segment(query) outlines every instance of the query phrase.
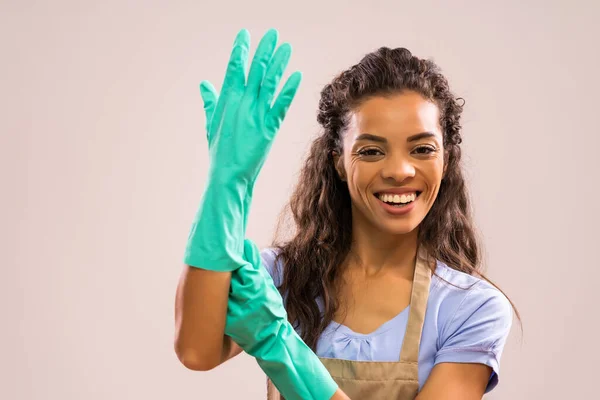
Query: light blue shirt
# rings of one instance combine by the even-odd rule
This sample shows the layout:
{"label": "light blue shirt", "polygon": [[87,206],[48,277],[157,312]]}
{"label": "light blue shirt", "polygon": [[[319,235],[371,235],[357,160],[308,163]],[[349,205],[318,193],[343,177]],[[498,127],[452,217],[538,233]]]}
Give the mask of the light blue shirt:
{"label": "light blue shirt", "polygon": [[[428,302],[419,352],[419,385],[421,389],[435,364],[444,362],[465,363],[481,363],[489,366],[493,369],[486,391],[491,391],[498,383],[500,358],[512,323],[512,308],[507,298],[498,290],[486,281],[448,267],[445,263],[438,262],[435,273],[432,277]],[[322,357],[362,361],[398,361],[407,323],[409,307],[382,325],[372,333],[366,334],[357,333],[345,326],[332,321],[321,335],[317,343],[316,352],[318,356]],[[263,264],[270,274],[276,286],[281,286],[283,267],[279,261],[275,266],[276,250],[269,247],[261,252]],[[322,302],[318,300],[319,305],[322,310]]]}

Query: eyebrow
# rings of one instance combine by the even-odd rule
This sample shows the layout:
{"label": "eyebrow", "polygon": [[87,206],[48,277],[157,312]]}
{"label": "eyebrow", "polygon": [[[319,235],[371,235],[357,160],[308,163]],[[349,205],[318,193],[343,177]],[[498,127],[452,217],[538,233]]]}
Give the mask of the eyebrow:
{"label": "eyebrow", "polygon": [[[387,143],[387,139],[383,137],[367,133],[363,133],[356,137],[355,141],[359,141],[364,140],[383,143]],[[420,140],[426,138],[434,137],[437,135],[432,132],[423,132],[416,134],[409,137],[407,139],[408,142],[412,142]]]}

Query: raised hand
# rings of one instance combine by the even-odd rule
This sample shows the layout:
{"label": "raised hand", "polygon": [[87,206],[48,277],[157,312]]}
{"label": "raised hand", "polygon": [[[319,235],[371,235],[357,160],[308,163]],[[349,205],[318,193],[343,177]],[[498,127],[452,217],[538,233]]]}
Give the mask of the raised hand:
{"label": "raised hand", "polygon": [[301,75],[298,71],[290,76],[275,101],[275,94],[291,55],[291,45],[284,43],[276,49],[279,34],[273,29],[269,30],[262,39],[255,54],[247,81],[246,71],[250,42],[249,32],[243,28],[236,37],[220,95],[209,81],[202,81],[200,89],[206,115],[206,131],[209,147],[209,172],[204,194],[188,239],[184,261],[188,265],[219,271],[233,271],[245,263],[243,259],[243,243],[255,181],[265,161],[275,136],[289,108],[301,81]]}
{"label": "raised hand", "polygon": [[275,93],[289,62],[292,50],[290,44],[285,43],[276,48],[279,33],[274,29],[269,30],[262,38],[255,53],[247,80],[246,76],[250,39],[248,31],[243,29],[237,35],[228,65],[220,96],[209,81],[200,82],[200,91],[203,99],[207,122],[206,126],[211,162],[215,174],[228,178],[234,176],[252,183],[256,178],[262,167],[276,135],[296,93],[302,77],[300,72],[293,73],[287,80],[277,98],[274,100]]}

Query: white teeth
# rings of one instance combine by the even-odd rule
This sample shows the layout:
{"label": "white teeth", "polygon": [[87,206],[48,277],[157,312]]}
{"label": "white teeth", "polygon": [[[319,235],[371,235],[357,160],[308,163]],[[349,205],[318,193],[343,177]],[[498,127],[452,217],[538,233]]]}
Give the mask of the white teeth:
{"label": "white teeth", "polygon": [[415,200],[416,198],[416,193],[411,193],[409,194],[404,194],[400,195],[396,194],[395,195],[389,194],[380,194],[379,193],[378,198],[384,202],[389,203],[404,204],[409,203]]}

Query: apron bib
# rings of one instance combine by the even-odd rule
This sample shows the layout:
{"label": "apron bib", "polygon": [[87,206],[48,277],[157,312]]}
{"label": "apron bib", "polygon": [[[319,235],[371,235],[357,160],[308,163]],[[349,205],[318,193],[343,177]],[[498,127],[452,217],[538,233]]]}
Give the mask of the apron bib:
{"label": "apron bib", "polygon": [[[374,399],[412,400],[417,396],[419,387],[418,374],[418,360],[420,343],[429,293],[431,278],[431,269],[428,265],[426,252],[419,251],[416,261],[407,326],[398,362],[354,361],[319,357],[322,362],[342,391],[353,400]],[[284,400],[269,378],[267,384],[267,400]]]}

